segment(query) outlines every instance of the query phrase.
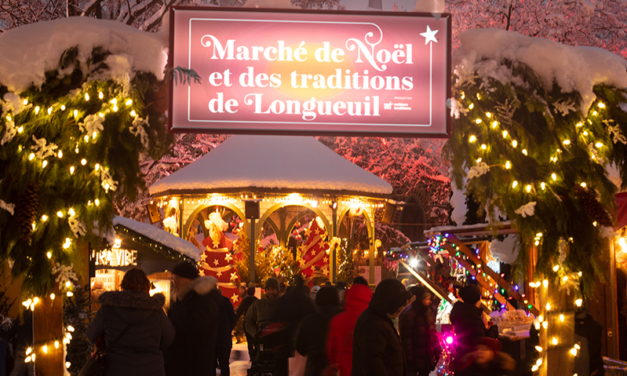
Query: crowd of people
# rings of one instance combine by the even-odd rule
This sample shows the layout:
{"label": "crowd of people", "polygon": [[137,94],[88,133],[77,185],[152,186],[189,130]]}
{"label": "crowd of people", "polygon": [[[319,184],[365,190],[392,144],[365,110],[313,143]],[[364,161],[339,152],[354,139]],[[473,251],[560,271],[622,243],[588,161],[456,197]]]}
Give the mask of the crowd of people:
{"label": "crowd of people", "polygon": [[[248,374],[287,376],[295,373],[304,376],[426,376],[436,368],[442,350],[436,329],[431,292],[421,285],[408,288],[395,278],[380,281],[373,294],[364,277],[356,277],[348,290],[341,284],[333,286],[329,283],[311,290],[301,276],[297,276],[293,285],[282,289],[277,280],[271,277],[265,282],[262,299],[255,298],[255,288],[242,289],[244,297],[236,312],[229,298],[222,296],[214,278],[200,276],[195,266],[183,261],[171,270],[175,290],[168,312],[163,309],[165,298],[162,294],[149,295],[150,282],[142,270],[136,267],[126,273],[121,284],[121,291],[106,292],[98,298],[101,306],[88,328],[88,339],[99,346],[106,345],[106,376],[192,376],[229,375],[229,359],[232,347],[232,331],[242,316],[252,365]],[[479,288],[474,285],[460,289],[460,301],[455,304],[450,315],[456,334],[455,374],[464,376],[509,375],[513,368],[513,360],[500,351],[496,327],[487,325],[482,319]]]}

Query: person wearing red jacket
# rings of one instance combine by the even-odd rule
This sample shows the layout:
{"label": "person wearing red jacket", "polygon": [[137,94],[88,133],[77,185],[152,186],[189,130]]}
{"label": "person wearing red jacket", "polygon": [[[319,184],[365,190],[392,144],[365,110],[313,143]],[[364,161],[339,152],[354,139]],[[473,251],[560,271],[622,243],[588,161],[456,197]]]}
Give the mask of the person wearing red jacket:
{"label": "person wearing red jacket", "polygon": [[366,282],[365,285],[355,281],[351,287],[346,293],[346,306],[345,311],[333,317],[330,323],[327,344],[327,356],[329,361],[329,365],[340,371],[339,376],[350,376],[352,369],[353,332],[359,315],[367,308],[372,296],[372,293]]}

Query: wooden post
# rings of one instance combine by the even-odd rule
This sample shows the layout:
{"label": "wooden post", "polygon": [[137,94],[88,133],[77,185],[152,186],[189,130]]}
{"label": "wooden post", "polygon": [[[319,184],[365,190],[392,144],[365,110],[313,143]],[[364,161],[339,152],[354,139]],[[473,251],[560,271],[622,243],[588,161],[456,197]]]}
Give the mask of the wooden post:
{"label": "wooden post", "polygon": [[[56,297],[53,301],[50,297],[39,298],[42,300],[35,307],[33,315],[34,337],[34,345],[33,352],[36,356],[35,367],[36,376],[63,376],[65,361],[63,355],[63,345],[62,341],[63,331],[63,298],[58,290],[55,289]],[[54,341],[59,341],[59,349],[55,348]],[[46,351],[43,350],[46,345]]]}

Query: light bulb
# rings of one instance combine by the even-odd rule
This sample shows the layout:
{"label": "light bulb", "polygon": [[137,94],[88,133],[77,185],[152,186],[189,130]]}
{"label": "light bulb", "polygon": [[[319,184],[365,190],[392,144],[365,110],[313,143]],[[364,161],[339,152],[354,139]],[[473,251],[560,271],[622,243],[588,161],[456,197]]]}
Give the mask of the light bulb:
{"label": "light bulb", "polygon": [[600,108],[604,108],[606,107],[604,103],[600,102],[598,104],[599,109]]}
{"label": "light bulb", "polygon": [[599,142],[595,143],[595,146],[598,148],[600,148],[604,146],[603,143]]}
{"label": "light bulb", "polygon": [[57,215],[59,218],[63,218],[64,215],[63,212],[59,211],[58,210]]}
{"label": "light bulb", "polygon": [[103,99],[103,94],[104,93],[100,92],[98,94],[99,99]]}
{"label": "light bulb", "polygon": [[563,141],[563,144],[566,145],[570,145],[571,141],[567,139]]}
{"label": "light bulb", "polygon": [[490,112],[486,112],[485,116],[486,114],[486,117],[491,118],[492,114]]}
{"label": "light bulb", "polygon": [[578,350],[575,348],[571,348],[569,352],[574,356],[578,356],[577,355]]}
{"label": "light bulb", "polygon": [[543,182],[541,182],[541,185],[540,183],[542,190],[545,190],[546,186],[547,185]]}
{"label": "light bulb", "polygon": [[551,310],[551,305],[552,304],[548,303],[546,305],[546,310],[549,311]]}
{"label": "light bulb", "polygon": [[78,114],[78,110],[74,110],[73,113],[73,117],[76,118],[77,118]]}
{"label": "light bulb", "polygon": [[26,105],[28,104],[28,99],[24,99],[23,104]]}
{"label": "light bulb", "polygon": [[502,133],[503,138],[506,138],[508,134],[508,131],[504,130]]}
{"label": "light bulb", "polygon": [[84,157],[81,161],[81,165],[83,165],[83,166],[87,164],[87,161]]}
{"label": "light bulb", "polygon": [[90,100],[90,97],[88,93],[85,93],[85,100],[88,101]]}
{"label": "light bulb", "polygon": [[515,140],[512,141],[512,145],[515,149],[516,148],[518,144],[519,143]]}
{"label": "light bulb", "polygon": [[65,105],[61,105],[61,110],[64,111],[65,111],[66,107]]}
{"label": "light bulb", "polygon": [[113,111],[116,112],[118,111],[118,109],[117,105],[114,104],[113,107]]}
{"label": "light bulb", "polygon": [[70,168],[70,173],[73,174],[75,170],[75,168],[76,167],[72,166]]}
{"label": "light bulb", "polygon": [[556,272],[559,270],[559,265],[555,265],[553,268],[553,271]]}
{"label": "light bulb", "polygon": [[482,123],[482,119],[478,118],[475,120],[476,124],[481,124]]}
{"label": "light bulb", "polygon": [[498,121],[497,122],[496,120],[492,122],[492,128],[496,128],[498,125],[499,124]]}
{"label": "light bulb", "polygon": [[95,171],[99,171],[100,167],[99,163],[98,165],[97,163],[95,166]]}
{"label": "light bulb", "polygon": [[582,186],[580,187],[586,188],[587,184],[584,182],[583,181],[580,185]]}
{"label": "light bulb", "polygon": [[476,141],[477,139],[475,135],[471,135],[469,138],[469,142],[472,143]]}
{"label": "light bulb", "polygon": [[544,279],[546,280],[543,280],[543,285],[546,289],[548,286],[548,280]]}
{"label": "light bulb", "polygon": [[48,350],[47,344],[46,346],[45,344],[42,348],[42,351],[45,353],[43,354],[47,354]]}
{"label": "light bulb", "polygon": [[522,153],[526,156],[528,155],[527,149],[522,149]]}
{"label": "light bulb", "polygon": [[[50,295],[50,299],[53,300],[55,300],[56,296],[54,293],[51,293]],[[55,345],[56,348],[58,348],[58,341]]]}
{"label": "light bulb", "polygon": [[531,185],[527,185],[525,188],[527,192],[530,192],[532,188]]}
{"label": "light bulb", "polygon": [[487,149],[487,145],[486,144],[482,144],[481,147],[482,150],[486,150]]}
{"label": "light bulb", "polygon": [[41,218],[43,222],[46,222],[48,220],[48,216],[44,214],[43,216],[42,214],[42,218]]}
{"label": "light bulb", "polygon": [[40,110],[40,106],[36,106],[35,109],[35,114],[38,114]]}
{"label": "light bulb", "polygon": [[100,202],[99,199],[95,199],[95,205],[98,206],[99,206]]}
{"label": "light bulb", "polygon": [[74,216],[75,214],[75,212],[73,208],[70,208],[68,211],[68,213],[71,215],[69,216]]}
{"label": "light bulb", "polygon": [[29,158],[29,160],[33,160],[35,158],[35,154],[34,153],[30,153]]}
{"label": "light bulb", "polygon": [[67,330],[71,332],[74,332],[75,330],[73,326],[69,325],[68,324]]}
{"label": "light bulb", "polygon": [[128,106],[129,106],[133,103],[132,99],[128,99],[125,104]]}
{"label": "light bulb", "polygon": [[535,346],[535,348],[538,352],[542,352],[543,351],[542,347],[538,346]]}
{"label": "light bulb", "polygon": [[557,178],[557,176],[554,172],[553,174],[552,172],[551,177],[555,182]]}
{"label": "light bulb", "polygon": [[557,337],[553,337],[551,342],[553,342],[551,343],[555,346],[557,346],[558,342],[558,341]]}
{"label": "light bulb", "polygon": [[46,254],[47,258],[50,259],[51,259],[52,255],[52,254],[49,250]]}
{"label": "light bulb", "polygon": [[130,114],[132,115],[130,116],[136,117],[137,116],[137,112],[136,114],[135,110],[132,110]]}
{"label": "light bulb", "polygon": [[74,294],[70,291],[68,291],[66,295],[69,297],[72,297],[73,295]]}
{"label": "light bulb", "polygon": [[510,169],[511,167],[512,166],[510,161],[506,161],[505,166],[506,169]]}
{"label": "light bulb", "polygon": [[518,184],[518,183],[515,179],[512,184],[512,188],[516,188]]}
{"label": "light bulb", "polygon": [[575,303],[577,307],[581,307],[583,302],[582,299],[577,299],[575,302]]}
{"label": "light bulb", "polygon": [[58,153],[58,158],[62,158],[63,157],[63,153],[60,149]]}
{"label": "light bulb", "polygon": [[42,163],[42,168],[45,168],[47,165],[48,163],[45,159]]}

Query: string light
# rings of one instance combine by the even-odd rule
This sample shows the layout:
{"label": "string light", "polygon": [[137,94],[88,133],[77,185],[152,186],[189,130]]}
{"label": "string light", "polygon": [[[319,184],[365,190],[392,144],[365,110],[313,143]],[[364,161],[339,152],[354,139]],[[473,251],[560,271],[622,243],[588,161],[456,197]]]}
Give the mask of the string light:
{"label": "string light", "polygon": [[510,161],[506,161],[505,166],[506,169],[511,169],[512,166]]}
{"label": "string light", "polygon": [[562,143],[567,146],[570,145],[571,141],[567,139],[562,142]]}
{"label": "string light", "polygon": [[474,143],[477,139],[475,135],[472,135],[469,137],[469,141],[470,143]]}
{"label": "string light", "polygon": [[503,138],[506,138],[508,134],[508,131],[504,130],[502,133]]}
{"label": "string light", "polygon": [[516,148],[518,144],[517,140],[513,140],[512,143],[513,148]]}
{"label": "string light", "polygon": [[527,185],[525,188],[527,192],[530,192],[532,188],[532,187],[531,185]]}
{"label": "string light", "polygon": [[85,100],[88,101],[90,100],[90,97],[88,93],[85,93]]}
{"label": "string light", "polygon": [[84,157],[81,161],[81,165],[83,165],[83,166],[87,164],[87,161]]}
{"label": "string light", "polygon": [[70,166],[70,174],[73,174],[75,170],[75,167],[74,166]]}
{"label": "string light", "polygon": [[557,176],[556,173],[552,173],[551,176],[551,178],[555,181],[557,180]]}
{"label": "string light", "polygon": [[498,124],[498,120],[497,122],[496,120],[492,122],[492,127],[493,129],[497,127],[499,123]]}
{"label": "string light", "polygon": [[528,155],[527,149],[522,149],[522,153],[526,156]]}
{"label": "string light", "polygon": [[62,211],[58,211],[57,214],[57,215],[59,218],[63,218],[64,215]]}
{"label": "string light", "polygon": [[518,183],[515,179],[512,184],[512,188],[516,188],[518,184]]}
{"label": "string light", "polygon": [[577,307],[581,307],[583,302],[583,300],[582,299],[579,299],[575,300],[575,303]]}
{"label": "string light", "polygon": [[30,153],[29,158],[27,159],[32,160],[35,158],[35,154],[34,153]]}
{"label": "string light", "polygon": [[103,94],[104,93],[100,92],[98,94],[99,99],[103,99]]}

